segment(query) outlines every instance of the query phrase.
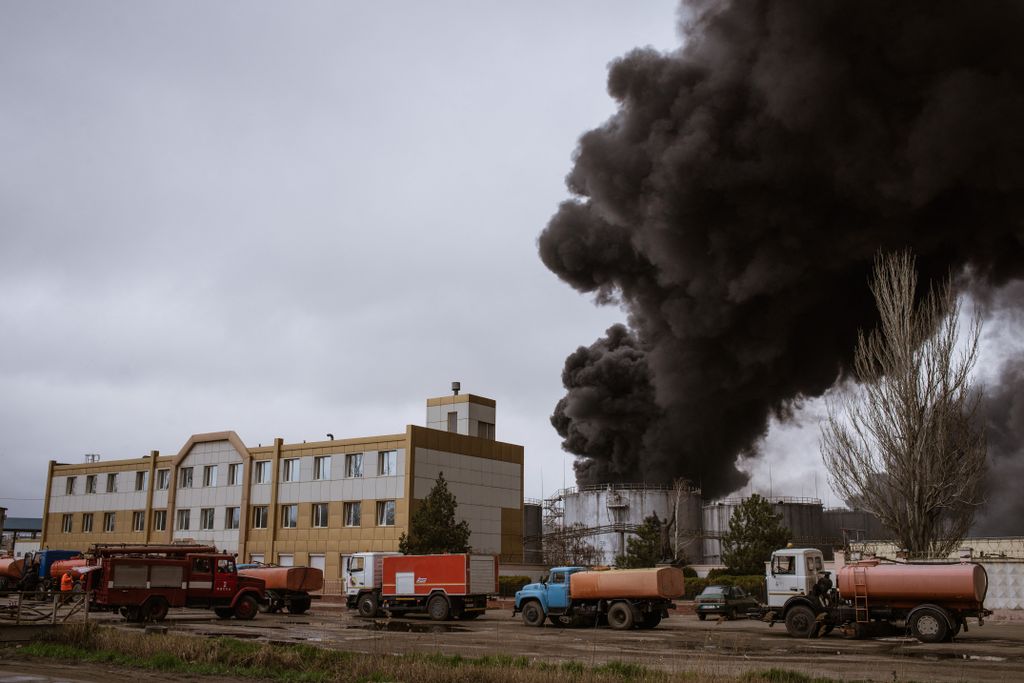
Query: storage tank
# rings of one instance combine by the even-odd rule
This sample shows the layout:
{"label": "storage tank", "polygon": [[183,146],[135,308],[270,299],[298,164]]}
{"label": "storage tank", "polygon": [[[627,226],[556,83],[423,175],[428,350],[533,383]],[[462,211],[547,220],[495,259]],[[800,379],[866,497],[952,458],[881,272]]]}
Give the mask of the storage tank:
{"label": "storage tank", "polygon": [[614,598],[624,598],[641,599],[654,598],[673,599],[682,597],[685,590],[683,573],[679,568],[666,566],[657,568],[589,571],[577,572],[570,575],[570,595],[575,600]]}
{"label": "storage tank", "polygon": [[[771,503],[774,514],[782,515],[782,522],[790,531],[790,540],[795,546],[820,548],[830,558],[832,546],[831,542],[824,537],[823,508],[821,499],[774,496],[764,498]],[[717,564],[722,562],[721,537],[729,530],[732,516],[738,506],[748,498],[732,498],[716,501],[702,507],[702,523],[705,534],[703,545],[704,563]]]}
{"label": "storage tank", "polygon": [[700,541],[701,527],[701,495],[699,489],[676,489],[672,485],[637,483],[609,484],[580,486],[562,492],[565,528],[580,524],[591,532],[587,538],[601,553],[601,563],[614,564],[616,556],[624,554],[627,540],[649,515],[655,514],[664,522],[672,517],[675,509],[675,523],[669,534],[669,539],[686,557],[689,563],[700,563],[704,557]]}
{"label": "storage tank", "polygon": [[523,562],[529,564],[538,564],[543,563],[543,513],[541,500],[528,500],[523,503]]}
{"label": "storage tank", "polygon": [[317,567],[265,567],[243,568],[238,570],[239,575],[260,579],[264,581],[265,589],[298,592],[308,592],[321,590],[323,586],[323,572]]}
{"label": "storage tank", "polygon": [[867,593],[869,602],[882,602],[897,607],[912,607],[925,602],[937,602],[945,606],[966,609],[979,607],[984,601],[988,585],[987,573],[981,565],[972,563],[952,564],[909,564],[881,563],[877,560],[869,560],[842,567],[837,573],[837,586],[842,597],[849,600],[854,599],[857,580],[866,585],[860,590]]}

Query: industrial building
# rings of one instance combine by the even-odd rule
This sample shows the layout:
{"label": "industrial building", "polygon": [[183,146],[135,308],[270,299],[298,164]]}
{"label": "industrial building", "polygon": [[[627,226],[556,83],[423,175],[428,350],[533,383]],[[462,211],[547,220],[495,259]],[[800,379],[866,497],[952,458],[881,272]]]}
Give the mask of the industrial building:
{"label": "industrial building", "polygon": [[326,580],[339,578],[345,555],[356,551],[395,551],[417,501],[427,496],[441,471],[458,503],[457,516],[469,522],[474,552],[499,554],[503,561],[523,561],[523,446],[495,440],[496,402],[485,397],[459,393],[455,384],[455,394],[427,400],[426,427],[408,425],[403,432],[374,436],[287,444],[278,438],[269,446],[247,446],[234,431],[192,435],[174,456],[154,452],[136,459],[100,461],[96,456],[76,465],[50,461],[43,517],[43,546],[85,550],[94,543],[161,543],[190,541],[213,544],[248,561],[315,566],[324,570]]}

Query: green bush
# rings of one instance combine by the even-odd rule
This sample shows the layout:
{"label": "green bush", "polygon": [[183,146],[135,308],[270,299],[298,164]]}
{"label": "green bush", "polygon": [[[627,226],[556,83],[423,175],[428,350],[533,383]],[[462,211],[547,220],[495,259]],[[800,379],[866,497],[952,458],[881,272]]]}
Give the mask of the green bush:
{"label": "green bush", "polygon": [[532,578],[525,576],[498,576],[499,588],[499,595],[502,597],[514,597],[515,593],[527,584],[533,582]]}
{"label": "green bush", "polygon": [[696,570],[689,566],[687,566],[682,568],[683,573],[685,578],[697,578],[698,576]]}

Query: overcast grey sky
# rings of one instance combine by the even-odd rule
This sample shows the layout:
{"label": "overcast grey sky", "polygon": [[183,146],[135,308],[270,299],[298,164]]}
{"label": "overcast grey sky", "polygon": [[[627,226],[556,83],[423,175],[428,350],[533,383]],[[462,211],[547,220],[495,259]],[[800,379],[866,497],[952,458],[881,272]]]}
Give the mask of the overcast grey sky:
{"label": "overcast grey sky", "polygon": [[[232,429],[248,444],[392,433],[424,421],[424,398],[447,393],[450,380],[498,401],[498,438],[526,446],[526,496],[536,497],[572,482],[572,467],[547,419],[563,391],[559,375],[566,355],[624,317],[615,307],[598,309],[545,269],[536,255],[536,238],[562,199],[577,137],[614,113],[605,85],[607,62],[637,46],[678,47],[675,0],[630,3],[581,0],[555,3],[0,2],[0,463],[0,502],[14,515],[41,515],[47,460],[77,462],[89,451],[110,459],[176,452],[192,433]],[[758,475],[752,490],[829,498],[817,450],[818,400],[791,426],[773,429],[761,460],[745,463]]]}

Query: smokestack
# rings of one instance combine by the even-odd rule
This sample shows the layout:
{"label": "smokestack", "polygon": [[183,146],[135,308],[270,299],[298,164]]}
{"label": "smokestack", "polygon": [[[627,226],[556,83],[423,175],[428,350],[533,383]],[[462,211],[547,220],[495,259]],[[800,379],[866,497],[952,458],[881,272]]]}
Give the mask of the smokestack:
{"label": "smokestack", "polygon": [[877,251],[913,250],[924,283],[952,272],[982,291],[1020,277],[1024,268],[1024,85],[1024,6],[1018,3],[906,2],[808,2],[801,0],[688,1],[681,12],[684,47],[670,54],[640,48],[611,63],[607,86],[619,109],[604,125],[581,136],[567,184],[573,197],[561,205],[539,238],[539,253],[545,265],[575,289],[624,308],[629,322],[568,356],[562,378],[567,391],[551,417],[566,450],[577,455],[578,482],[669,480],[680,476],[700,483],[709,497],[741,489],[747,478],[737,466],[741,458],[754,456],[772,415],[785,418],[802,398],[818,396],[849,372],[858,329],[873,327],[875,315],[867,281]]}

